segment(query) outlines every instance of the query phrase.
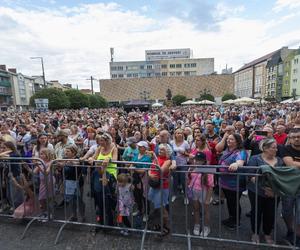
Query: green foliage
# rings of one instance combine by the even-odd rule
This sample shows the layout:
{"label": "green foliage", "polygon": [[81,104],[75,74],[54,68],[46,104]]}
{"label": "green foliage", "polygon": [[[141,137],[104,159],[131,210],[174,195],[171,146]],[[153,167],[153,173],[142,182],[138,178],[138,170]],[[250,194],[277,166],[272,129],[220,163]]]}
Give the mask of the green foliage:
{"label": "green foliage", "polygon": [[103,108],[107,107],[107,102],[102,96],[98,95],[90,95],[88,96],[89,102],[89,108],[95,109],[96,108]]}
{"label": "green foliage", "polygon": [[214,96],[210,95],[212,94],[207,93],[203,93],[201,94],[200,95],[200,101],[204,100],[208,100],[214,102],[215,100]]}
{"label": "green foliage", "polygon": [[234,100],[238,98],[232,93],[225,93],[223,97],[222,98],[222,102],[232,99],[230,100]]}
{"label": "green foliage", "polygon": [[35,93],[30,99],[30,106],[35,107],[35,103],[34,100],[37,99],[48,99],[49,103],[48,104],[48,108],[51,110],[61,109],[68,108],[70,107],[70,103],[68,98],[65,93],[61,90],[60,90],[53,88],[45,88],[47,89],[43,89]]}
{"label": "green foliage", "polygon": [[89,107],[89,99],[87,95],[85,94],[84,94],[78,90],[74,89],[70,89],[65,91],[64,92],[68,98],[70,103],[70,108],[74,109],[78,109],[82,108]]}
{"label": "green foliage", "polygon": [[172,100],[174,104],[178,106],[178,105],[182,105],[180,104],[184,102],[187,101],[187,97],[183,95],[176,95],[174,96],[173,96]]}

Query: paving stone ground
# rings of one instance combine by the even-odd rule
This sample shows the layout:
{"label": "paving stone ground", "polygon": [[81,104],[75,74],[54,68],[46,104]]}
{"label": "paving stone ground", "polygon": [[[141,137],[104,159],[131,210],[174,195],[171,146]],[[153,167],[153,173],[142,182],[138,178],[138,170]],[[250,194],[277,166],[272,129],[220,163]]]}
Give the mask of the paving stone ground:
{"label": "paving stone ground", "polygon": [[[91,227],[75,225],[67,225],[63,231],[57,245],[54,244],[56,236],[60,228],[61,224],[51,222],[51,223],[34,222],[28,231],[23,241],[20,238],[26,226],[26,221],[22,222],[7,218],[0,217],[0,250],[13,250],[18,249],[27,250],[35,250],[37,249],[50,250],[67,249],[65,250],[82,249],[86,249],[90,250],[95,249],[141,249],[142,234],[138,233],[132,233],[127,237],[121,236],[118,231],[103,232],[101,231],[94,235],[91,232]],[[251,235],[249,218],[245,217],[245,213],[249,211],[249,202],[246,196],[242,196],[242,220],[239,234],[227,230],[221,226],[221,232],[218,231],[219,211],[219,206],[212,206],[211,211],[211,223],[212,229],[211,237],[216,237],[220,234],[223,239],[235,239],[249,241]],[[177,237],[169,236],[161,240],[154,236],[147,235],[144,246],[145,250],[152,250],[166,249],[175,250],[188,249],[187,239]],[[222,241],[213,241],[197,239],[191,239],[192,249],[200,250],[205,249],[209,250],[228,249],[235,249],[239,250],[250,249],[258,249],[258,248],[248,245],[229,243]],[[172,205],[173,214],[172,218],[174,233],[185,233],[185,209],[182,199],[178,199]],[[277,229],[277,241],[283,244],[282,239],[285,232],[285,228],[282,220],[280,217],[280,208],[277,214],[278,218]],[[85,198],[88,216],[87,221],[91,221],[93,218],[92,203],[88,202],[88,197]],[[226,218],[227,213],[226,204],[220,207],[222,218]],[[63,209],[56,211],[55,218],[63,218]],[[188,221],[188,228],[192,231],[193,224],[191,215]],[[272,249],[269,247],[265,248],[261,247],[259,249]],[[190,206],[187,213],[191,214]]]}

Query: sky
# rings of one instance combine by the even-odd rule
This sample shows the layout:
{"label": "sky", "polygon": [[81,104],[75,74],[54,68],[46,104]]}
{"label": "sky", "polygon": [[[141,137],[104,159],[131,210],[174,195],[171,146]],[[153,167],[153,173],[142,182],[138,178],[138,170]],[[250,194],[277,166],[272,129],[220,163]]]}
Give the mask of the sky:
{"label": "sky", "polygon": [[[44,58],[46,80],[58,80],[62,83],[71,83],[74,87],[89,88],[91,83],[87,80],[91,75],[97,79],[109,78],[110,47],[114,48],[116,61],[144,60],[146,49],[192,48],[194,58],[215,57],[215,70],[219,72],[227,66],[236,70],[245,64],[259,57],[285,46],[297,49],[300,45],[300,0],[250,0],[246,1],[236,0],[125,0],[106,1],[88,0],[84,1],[72,0],[0,0],[0,64],[6,64],[8,68],[17,68],[17,71],[27,75],[41,75],[41,63],[37,60],[31,60],[30,57],[39,56]],[[95,90],[99,89],[96,83]]]}

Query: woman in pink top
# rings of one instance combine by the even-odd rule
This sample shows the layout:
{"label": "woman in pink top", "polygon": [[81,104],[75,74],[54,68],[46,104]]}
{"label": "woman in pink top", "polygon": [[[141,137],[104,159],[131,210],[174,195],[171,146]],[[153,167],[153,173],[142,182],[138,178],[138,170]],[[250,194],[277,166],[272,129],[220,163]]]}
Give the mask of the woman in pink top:
{"label": "woman in pink top", "polygon": [[207,143],[205,135],[199,135],[194,138],[195,147],[191,152],[190,159],[193,159],[195,155],[199,152],[203,152],[206,156],[206,159],[207,165],[211,165],[212,157],[212,153]]}

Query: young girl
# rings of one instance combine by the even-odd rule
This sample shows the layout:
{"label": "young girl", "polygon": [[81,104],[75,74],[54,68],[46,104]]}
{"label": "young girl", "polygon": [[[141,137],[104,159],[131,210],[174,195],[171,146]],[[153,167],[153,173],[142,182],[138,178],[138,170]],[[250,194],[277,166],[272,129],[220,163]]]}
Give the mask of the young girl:
{"label": "young girl", "polygon": [[[118,175],[117,179],[118,199],[118,212],[120,217],[118,218],[122,218],[122,222],[127,228],[131,228],[131,224],[129,220],[129,217],[132,212],[134,200],[133,197],[132,188],[132,184],[130,183],[130,179],[128,175],[123,173]],[[122,234],[126,236],[128,235],[128,231],[129,230],[125,229],[121,231],[121,235]]]}
{"label": "young girl", "polygon": [[42,148],[40,151],[40,157],[42,161],[43,159],[44,165],[42,165],[39,161],[38,163],[34,170],[34,174],[39,174],[39,197],[40,207],[42,211],[42,212],[46,212],[47,206],[47,193],[48,191],[48,196],[49,202],[50,202],[54,195],[54,190],[55,180],[54,176],[50,173],[51,169],[51,163],[54,158],[54,152],[51,150],[47,148]]}
{"label": "young girl", "polygon": [[[194,214],[195,222],[194,229],[193,231],[194,235],[199,235],[199,234],[204,237],[208,236],[210,232],[210,222],[209,203],[210,205],[213,189],[213,185],[214,181],[213,178],[213,174],[202,173],[207,169],[202,169],[201,172],[195,168],[190,168],[189,173],[190,171],[189,178],[189,183],[188,187],[190,191],[190,197],[193,201]],[[193,165],[206,165],[207,163],[206,158],[206,154],[203,152],[199,152],[195,155]],[[204,225],[200,234],[200,215],[199,211],[202,206],[202,202],[204,209]]]}
{"label": "young girl", "polygon": [[39,207],[37,202],[34,197],[33,189],[33,185],[32,182],[28,182],[24,174],[22,174],[21,173],[19,182],[16,180],[14,176],[10,173],[10,175],[13,185],[17,188],[24,191],[25,195],[24,200],[24,202],[16,208],[13,214],[13,217],[19,219],[30,216],[34,216],[38,214],[39,212]]}

